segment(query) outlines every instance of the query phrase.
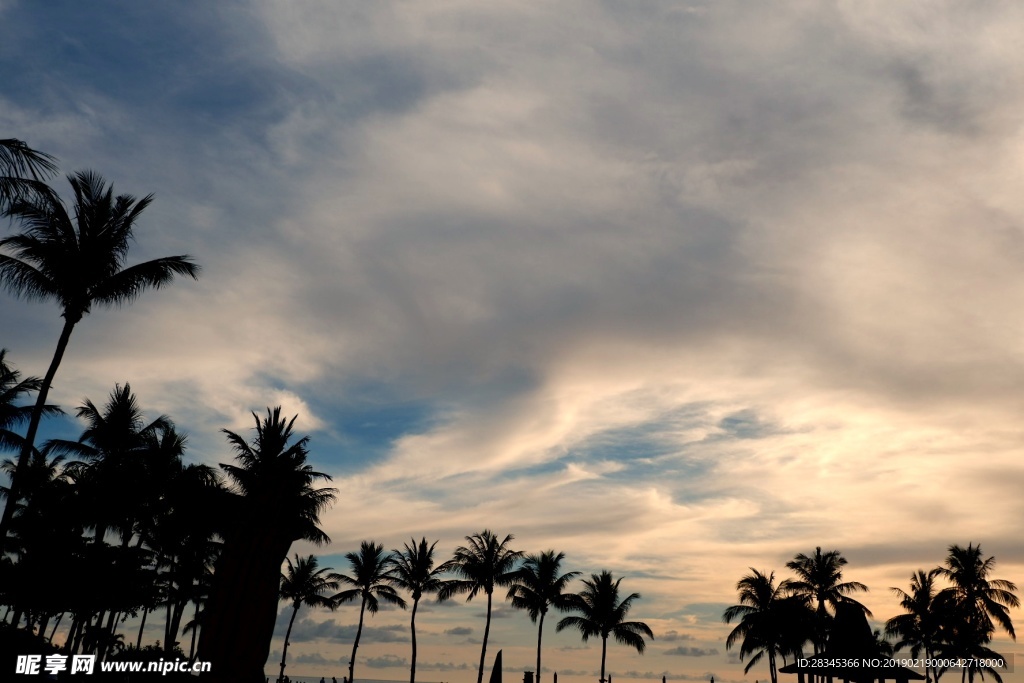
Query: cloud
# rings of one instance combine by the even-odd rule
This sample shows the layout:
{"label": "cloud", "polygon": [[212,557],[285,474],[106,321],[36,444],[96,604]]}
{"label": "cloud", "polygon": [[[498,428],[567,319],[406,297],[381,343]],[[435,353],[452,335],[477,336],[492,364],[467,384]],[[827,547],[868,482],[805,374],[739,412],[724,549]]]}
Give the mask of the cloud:
{"label": "cloud", "polygon": [[[131,259],[192,252],[205,268],[200,282],[177,282],[120,310],[96,310],[76,328],[51,396],[65,407],[103,398],[115,382],[130,381],[148,415],[168,413],[190,434],[190,458],[214,464],[232,459],[220,428],[250,434],[253,412],[280,403],[310,441],[316,469],[333,475],[339,499],[322,517],[335,567],[366,537],[397,546],[413,535],[439,539],[439,558],[484,526],[516,535],[516,548],[565,550],[567,568],[622,575],[624,590],[642,593],[631,609],[680,654],[708,650],[703,661],[648,651],[652,671],[678,665],[672,679],[707,680],[690,662],[737,669],[733,653],[709,654],[731,628],[720,620],[750,566],[786,576],[785,561],[818,545],[840,548],[850,561],[845,576],[873,587],[866,600],[880,618],[900,609],[885,589],[942,560],[949,543],[981,540],[1007,577],[1019,573],[1021,399],[1020,302],[1024,292],[1020,148],[1022,8],[1013,2],[930,6],[646,2],[643,7],[458,2],[427,6],[311,4],[298,9],[267,3],[170,11],[138,5],[113,24],[71,4],[41,13],[29,3],[1,3],[7,34],[0,128],[60,157],[65,169],[97,167],[126,192],[157,195],[141,219]],[[42,375],[59,333],[59,310],[2,296],[0,304],[9,356],[25,373]],[[475,670],[475,649],[463,641],[481,606],[461,600],[423,608],[424,660]],[[291,639],[336,651],[355,636],[351,618],[302,611]],[[383,612],[363,630],[369,656],[383,665],[408,638],[406,613]],[[497,609],[492,629],[509,643],[533,643],[534,625]],[[571,670],[593,675],[582,655],[563,633],[550,644]]]}
{"label": "cloud", "polygon": [[693,647],[679,646],[665,651],[663,654],[690,657],[701,657],[718,655],[720,651],[716,648],[705,648]]}
{"label": "cloud", "polygon": [[[408,668],[408,662],[406,658],[388,654],[378,657],[368,657],[363,663],[367,666],[373,668],[388,668],[392,667],[399,668]],[[417,664],[418,668],[422,665]]]}
{"label": "cloud", "polygon": [[466,636],[470,635],[473,631],[473,629],[468,627],[455,627],[444,631],[445,635],[462,636]]}

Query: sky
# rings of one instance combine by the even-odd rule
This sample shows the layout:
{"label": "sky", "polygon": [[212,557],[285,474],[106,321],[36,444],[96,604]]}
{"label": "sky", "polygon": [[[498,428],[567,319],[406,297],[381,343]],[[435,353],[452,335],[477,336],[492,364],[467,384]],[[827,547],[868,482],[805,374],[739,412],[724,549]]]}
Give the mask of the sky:
{"label": "sky", "polygon": [[[788,576],[785,562],[820,545],[848,558],[845,578],[866,583],[875,626],[900,611],[889,587],[907,588],[913,571],[941,564],[950,545],[976,543],[997,559],[995,576],[1024,584],[1024,464],[1024,191],[1024,61],[1024,5],[1013,1],[929,3],[693,0],[634,3],[520,0],[401,2],[97,2],[0,0],[0,133],[56,155],[64,172],[95,168],[121,193],[156,196],[137,224],[133,260],[188,253],[203,267],[202,278],[144,294],[129,308],[93,311],[76,329],[50,397],[68,409],[128,381],[149,415],[169,414],[189,436],[193,461],[231,462],[221,428],[246,431],[268,406],[281,405],[311,441],[312,463],[333,477],[339,499],[321,519],[331,545],[292,547],[342,572],[362,539],[394,548],[425,535],[445,558],[470,534],[489,528],[525,551],[564,550],[567,568],[590,574],[607,568],[641,596],[630,613],[656,633],[644,655],[611,645],[608,668],[616,679],[751,681],[768,678],[765,665],[745,676],[720,615],[737,600],[735,583],[752,568]],[[418,677],[425,681],[474,681],[484,614],[480,600],[421,607]],[[290,674],[342,678],[358,609],[300,613],[289,652]],[[1,295],[0,344],[20,371],[42,376],[60,330],[58,308]],[[367,621],[356,677],[402,679],[407,667],[406,612],[386,609]],[[547,624],[544,663],[569,683],[596,679],[601,648]],[[487,657],[501,648],[509,671],[532,670],[536,632],[525,614],[498,606]],[[275,672],[288,612],[282,611],[267,674]],[[51,434],[76,435],[81,427],[70,420],[48,425]],[[1022,653],[1003,633],[993,649]]]}

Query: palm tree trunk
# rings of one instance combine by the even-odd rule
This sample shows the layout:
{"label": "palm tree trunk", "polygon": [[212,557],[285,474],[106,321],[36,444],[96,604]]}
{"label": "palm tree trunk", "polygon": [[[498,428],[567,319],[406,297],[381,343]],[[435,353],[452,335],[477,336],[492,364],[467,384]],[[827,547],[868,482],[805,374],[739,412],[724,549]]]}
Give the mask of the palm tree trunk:
{"label": "palm tree trunk", "polygon": [[168,643],[165,644],[168,652],[172,651],[175,643],[177,642],[177,637],[179,633],[181,620],[188,601],[187,598],[175,604],[169,634]]}
{"label": "palm tree trunk", "polygon": [[0,522],[0,557],[2,557],[15,506],[21,497],[20,482],[22,473],[26,470],[34,444],[42,414],[52,382],[63,356],[74,327],[78,320],[73,320],[65,315],[65,322],[55,352],[41,386],[31,416],[29,425],[15,470],[11,475],[7,501]]}
{"label": "palm tree trunk", "polygon": [[540,616],[538,629],[537,650],[537,657],[535,679],[536,683],[540,683],[541,669],[541,649],[543,625],[546,611],[541,611]]}
{"label": "palm tree trunk", "polygon": [[770,648],[768,653],[770,673],[772,683],[778,683],[777,675],[775,654]]}
{"label": "palm tree trunk", "polygon": [[356,635],[354,640],[352,653],[349,665],[349,683],[354,683],[354,663],[363,625],[365,607],[366,603],[366,598],[364,594],[362,601],[359,621]]}
{"label": "palm tree trunk", "polygon": [[149,609],[148,607],[144,607],[136,644],[136,650],[141,650],[141,641]]}
{"label": "palm tree trunk", "polygon": [[50,619],[52,615],[49,613],[44,613],[40,618],[39,622],[38,631],[38,635],[41,637],[45,637],[45,631]]}
{"label": "palm tree trunk", "polygon": [[486,619],[480,658],[477,683],[482,683],[484,668],[486,648],[489,635],[489,630],[491,618],[492,606],[492,591],[487,591],[487,608]]}
{"label": "palm tree trunk", "polygon": [[171,625],[173,610],[173,603],[170,595],[168,595],[167,602],[167,609],[165,617],[164,632],[164,652],[170,652],[170,638]]}
{"label": "palm tree trunk", "polygon": [[291,618],[287,629],[283,647],[278,683],[283,683],[284,679],[284,673],[286,665],[286,658],[292,626],[299,610],[300,602],[296,600]]}
{"label": "palm tree trunk", "polygon": [[56,621],[48,639],[48,641],[52,646],[52,641],[56,631],[64,616],[66,612],[61,612]]}
{"label": "palm tree trunk", "polygon": [[[195,606],[194,611],[192,635],[191,639],[189,655],[189,660],[190,664],[194,662],[197,637],[200,626],[199,625],[198,616],[200,605],[198,597],[194,603]],[[285,647],[287,647],[287,639],[286,643]]]}
{"label": "palm tree trunk", "polygon": [[602,653],[600,675],[600,679],[601,683],[605,683],[605,671],[606,657],[607,639],[607,635],[602,635]]}
{"label": "palm tree trunk", "polygon": [[281,568],[291,543],[290,537],[270,520],[256,520],[256,524],[238,529],[226,543],[219,559],[206,609],[205,623],[199,637],[197,657],[211,663],[212,671],[208,676],[211,683],[262,683],[265,679],[263,668],[267,659],[278,609]]}
{"label": "palm tree trunk", "polygon": [[412,648],[410,674],[410,683],[415,683],[415,672],[417,652],[417,646],[415,626],[415,619],[419,600],[418,596],[414,601],[411,617],[411,642]]}

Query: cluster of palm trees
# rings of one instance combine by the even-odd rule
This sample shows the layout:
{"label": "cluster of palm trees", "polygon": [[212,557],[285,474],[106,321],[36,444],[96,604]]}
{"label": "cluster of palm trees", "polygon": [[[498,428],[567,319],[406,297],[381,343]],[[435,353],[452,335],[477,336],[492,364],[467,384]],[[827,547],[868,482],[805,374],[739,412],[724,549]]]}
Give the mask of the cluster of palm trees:
{"label": "cluster of palm trees", "polygon": [[[148,614],[158,606],[165,606],[164,650],[173,651],[187,605],[193,604],[190,655],[212,662],[214,679],[259,681],[268,654],[276,613],[280,569],[294,540],[322,543],[329,540],[318,526],[319,516],[334,498],[334,489],[315,487],[326,476],[308,465],[308,437],[294,438],[293,422],[269,407],[265,419],[257,416],[254,439],[223,430],[235,452],[235,464],[221,464],[226,480],[213,468],[183,462],[186,438],[165,415],[147,423],[129,385],[116,386],[103,409],[86,399],[76,414],[87,426],[77,441],[57,440],[36,444],[41,419],[62,412],[46,399],[75,327],[95,307],[132,303],[145,289],[159,289],[180,276],[198,277],[199,267],[185,254],[128,265],[127,257],[139,217],[153,199],[114,194],[113,187],[91,170],[68,176],[74,200],[68,206],[46,181],[56,172],[55,159],[14,139],[0,139],[0,213],[23,231],[0,239],[0,284],[16,296],[57,302],[64,320],[55,352],[43,378],[22,378],[0,349],[0,448],[19,453],[2,464],[11,482],[0,491],[6,500],[0,523],[0,599],[8,608],[3,618],[50,642],[63,615],[71,614],[71,629],[63,647],[68,652],[88,651],[106,657],[125,645],[117,626],[128,616],[142,614],[137,649]],[[20,403],[35,393],[31,407]]]}
{"label": "cluster of palm trees", "polygon": [[[892,587],[906,612],[887,621],[883,630],[874,631],[874,651],[863,654],[886,658],[905,648],[914,658],[924,658],[931,662],[960,659],[997,659],[1001,657],[988,647],[998,626],[1016,639],[1008,608],[1019,607],[1013,582],[991,578],[994,557],[983,558],[980,546],[970,545],[966,548],[952,544],[944,565],[928,571],[920,570],[913,574],[909,593]],[[809,645],[815,655],[827,651],[835,613],[841,606],[852,606],[870,617],[872,613],[851,595],[869,590],[860,582],[843,582],[842,571],[847,562],[838,550],[823,552],[819,546],[812,555],[799,554],[786,565],[796,577],[776,582],[775,573],[752,570],[736,584],[740,602],[724,611],[723,622],[739,622],[726,639],[727,650],[739,643],[741,660],[749,657],[744,673],[766,659],[771,681],[777,683],[778,658],[795,660],[804,656],[804,648]],[[995,668],[964,668],[962,676],[972,680],[976,672],[989,672],[998,683],[1002,680]],[[925,674],[929,682],[936,683],[947,669],[929,666]],[[940,589],[937,581],[944,578],[947,585]]]}
{"label": "cluster of palm trees", "polygon": [[[333,498],[333,489],[314,487],[316,480],[329,478],[305,464],[307,438],[293,439],[294,418],[285,420],[279,407],[256,419],[255,437],[249,442],[234,432],[223,430],[236,452],[236,464],[221,464],[225,477],[209,466],[183,462],[187,439],[166,415],[147,421],[130,386],[117,386],[101,408],[88,399],[76,411],[86,425],[78,440],[51,439],[35,450],[23,477],[22,498],[16,505],[2,575],[0,602],[8,606],[5,619],[51,642],[63,615],[70,615],[71,625],[63,646],[65,653],[96,653],[102,661],[125,648],[126,634],[118,632],[128,617],[141,617],[133,654],[139,652],[148,615],[164,608],[163,653],[178,653],[178,635],[192,631],[188,657],[220,662],[224,671],[246,667],[260,676],[268,654],[276,613],[280,565],[292,542],[301,538],[317,543],[329,540],[318,527],[318,515]],[[23,395],[35,385],[10,368],[0,355],[0,416],[23,414],[26,410],[5,399]],[[16,471],[16,462],[8,458],[2,466],[9,475]],[[9,486],[1,491],[12,505]],[[190,604],[191,620],[183,624]]]}
{"label": "cluster of palm trees", "polygon": [[[998,627],[1015,640],[1015,632],[1008,609],[1020,606],[1016,585],[1008,580],[991,578],[996,559],[991,556],[984,558],[980,545],[969,544],[966,548],[951,544],[944,564],[928,571],[918,570],[912,575],[909,593],[897,588],[890,589],[900,598],[905,613],[888,620],[885,632],[898,640],[893,647],[908,649],[914,657],[922,655],[931,661],[953,659],[999,660],[1004,658],[988,647]],[[976,673],[989,672],[997,682],[1001,683],[1001,676],[992,667],[963,669],[962,676],[973,680]],[[933,667],[928,673],[929,678],[937,683],[946,669]],[[941,587],[937,579],[945,580],[945,587]]]}
{"label": "cluster of palm trees", "polygon": [[[511,549],[512,534],[500,539],[488,529],[464,538],[468,544],[457,547],[449,560],[435,565],[434,552],[438,541],[429,544],[425,537],[385,553],[384,546],[370,541],[362,541],[359,551],[346,554],[352,570],[348,575],[333,572],[332,568],[319,568],[315,556],[291,560],[281,578],[281,598],[291,603],[293,610],[285,636],[279,679],[284,680],[287,650],[295,616],[302,605],[334,608],[346,602],[360,602],[358,625],[349,662],[349,681],[354,680],[356,656],[366,611],[375,615],[382,600],[405,609],[408,605],[396,588],[406,592],[413,598],[410,622],[411,646],[410,683],[415,683],[417,650],[415,622],[418,605],[423,596],[433,594],[440,602],[462,594],[470,600],[483,593],[487,601],[477,683],[483,680],[495,588],[507,588],[506,598],[515,607],[526,611],[534,623],[538,623],[536,679],[540,683],[544,618],[551,608],[571,613],[560,620],[555,630],[577,629],[585,642],[592,636],[602,638],[601,681],[605,681],[608,636],[643,653],[646,643],[643,636],[654,637],[646,623],[625,620],[633,602],[641,597],[637,592],[620,598],[620,582],[608,570],[582,580],[583,588],[577,593],[568,592],[579,571],[562,572],[563,553],[550,550],[531,555]],[[343,586],[347,587],[330,596],[324,595]]]}

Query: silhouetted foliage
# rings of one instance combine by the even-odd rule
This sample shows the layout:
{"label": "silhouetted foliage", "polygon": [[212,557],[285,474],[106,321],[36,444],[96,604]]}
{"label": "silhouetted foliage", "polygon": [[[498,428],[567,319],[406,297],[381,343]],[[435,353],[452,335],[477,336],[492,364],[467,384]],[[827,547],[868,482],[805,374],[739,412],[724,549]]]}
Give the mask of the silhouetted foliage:
{"label": "silhouetted foliage", "polygon": [[[126,260],[137,219],[152,200],[152,194],[139,200],[129,195],[113,196],[113,188],[94,172],[84,171],[68,177],[75,198],[71,213],[54,192],[19,194],[3,207],[3,215],[12,219],[24,228],[24,232],[0,239],[0,283],[15,295],[31,299],[52,299],[60,305],[64,324],[52,359],[38,392],[37,399],[10,486],[10,499],[16,504],[20,499],[21,476],[28,464],[49,390],[75,325],[96,305],[109,306],[131,303],[145,289],[162,287],[181,274],[198,278],[199,268],[187,255],[164,257],[128,266]],[[0,520],[0,557],[8,534],[14,506],[7,505]]]}
{"label": "silhouetted foliage", "polygon": [[550,550],[541,553],[526,555],[522,567],[515,573],[514,582],[507,596],[512,602],[513,607],[526,610],[534,623],[538,623],[537,655],[535,682],[540,683],[542,668],[542,639],[544,618],[551,607],[564,611],[570,608],[572,604],[571,594],[565,592],[570,582],[582,573],[573,571],[560,574],[564,553]]}
{"label": "silhouetted foliage", "polygon": [[292,542],[302,539],[318,544],[329,542],[327,535],[318,527],[320,515],[334,499],[335,489],[314,487],[319,480],[331,480],[328,475],[316,471],[307,463],[309,437],[294,438],[293,429],[296,418],[285,421],[278,406],[261,419],[254,412],[255,434],[250,442],[234,432],[223,430],[234,450],[236,464],[220,464],[234,484],[234,494],[230,500],[223,550],[216,566],[204,627],[199,641],[199,657],[212,663],[213,681],[231,671],[235,680],[263,680],[263,666],[267,660],[277,612],[280,572]]}
{"label": "silhouetted foliage", "polygon": [[619,588],[622,578],[614,580],[612,573],[606,570],[599,574],[592,574],[590,579],[583,579],[584,590],[572,596],[567,609],[580,614],[560,619],[555,631],[571,628],[579,630],[584,643],[591,637],[602,637],[602,648],[600,678],[603,683],[605,679],[607,640],[610,634],[619,643],[636,649],[642,655],[646,647],[644,636],[654,638],[653,631],[643,622],[624,621],[633,603],[641,597],[637,592],[619,600]]}
{"label": "silhouetted foliage", "polygon": [[487,597],[486,623],[482,641],[477,683],[482,683],[486,651],[491,622],[493,590],[497,586],[509,586],[514,582],[516,565],[522,556],[523,552],[511,550],[508,545],[515,537],[510,534],[500,541],[490,530],[486,529],[480,533],[465,537],[469,545],[457,547],[452,558],[442,565],[444,571],[452,572],[461,578],[448,581],[439,592],[440,599],[447,599],[458,594],[467,594],[467,602],[483,590]]}
{"label": "silhouetted foliage", "polygon": [[419,602],[424,594],[437,594],[445,585],[445,581],[439,577],[445,572],[442,566],[434,567],[434,550],[438,541],[428,545],[424,536],[419,543],[412,539],[412,545],[404,544],[404,550],[393,549],[387,560],[392,584],[410,593],[413,600],[410,621],[411,645],[410,683],[415,683],[417,648],[415,621]]}
{"label": "silhouetted foliage", "polygon": [[739,596],[740,604],[730,607],[723,613],[723,621],[728,624],[739,619],[739,624],[731,631],[726,641],[726,648],[730,649],[740,642],[740,661],[753,654],[743,670],[745,674],[763,658],[767,657],[771,682],[778,683],[777,657],[799,657],[803,644],[811,637],[814,615],[809,607],[809,600],[806,594],[793,594],[793,582],[785,580],[776,585],[774,572],[766,574],[751,568],[751,573],[740,579],[736,586]]}
{"label": "silhouetted foliage", "polygon": [[283,682],[288,647],[292,628],[296,617],[301,606],[334,608],[336,603],[322,593],[338,589],[340,576],[332,571],[332,567],[319,568],[317,558],[312,555],[302,559],[296,554],[294,564],[286,557],[287,569],[281,576],[280,596],[284,600],[291,602],[293,609],[285,636],[280,667],[279,683]]}

